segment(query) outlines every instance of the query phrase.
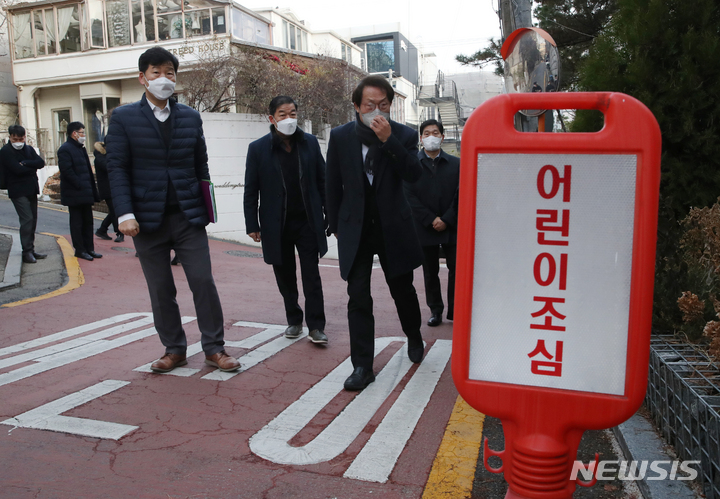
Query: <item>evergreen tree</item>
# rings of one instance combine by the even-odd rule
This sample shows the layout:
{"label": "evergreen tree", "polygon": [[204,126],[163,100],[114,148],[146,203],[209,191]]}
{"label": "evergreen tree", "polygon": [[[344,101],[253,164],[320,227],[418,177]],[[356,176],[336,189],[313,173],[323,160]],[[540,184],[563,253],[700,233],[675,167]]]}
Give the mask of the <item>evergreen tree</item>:
{"label": "evergreen tree", "polygon": [[[711,205],[720,195],[720,37],[720,12],[716,0],[618,0],[619,9],[612,19],[609,29],[597,38],[580,70],[579,89],[590,91],[620,91],[635,97],[647,105],[659,123],[662,134],[662,176],[654,323],[657,330],[677,329],[681,323],[676,301],[683,290],[690,289],[690,274],[679,247],[681,233],[679,223],[692,208]],[[601,126],[601,117],[578,111],[572,131],[593,131]]]}

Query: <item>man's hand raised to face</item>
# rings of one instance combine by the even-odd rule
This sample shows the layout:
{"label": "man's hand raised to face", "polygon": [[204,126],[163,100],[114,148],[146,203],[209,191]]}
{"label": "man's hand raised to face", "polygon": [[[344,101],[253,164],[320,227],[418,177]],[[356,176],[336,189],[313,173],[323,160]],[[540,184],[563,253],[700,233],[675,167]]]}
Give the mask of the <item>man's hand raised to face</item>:
{"label": "man's hand raised to face", "polygon": [[381,142],[385,143],[389,138],[392,132],[390,124],[384,117],[380,116],[376,116],[371,123],[370,127],[375,133]]}

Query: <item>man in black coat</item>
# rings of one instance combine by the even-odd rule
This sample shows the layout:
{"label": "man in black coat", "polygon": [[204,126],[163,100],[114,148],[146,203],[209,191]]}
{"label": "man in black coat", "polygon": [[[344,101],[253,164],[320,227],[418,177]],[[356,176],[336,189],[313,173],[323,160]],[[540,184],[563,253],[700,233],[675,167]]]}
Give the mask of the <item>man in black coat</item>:
{"label": "man in black coat", "polygon": [[303,311],[299,305],[296,272],[295,247],[299,255],[309,337],[314,344],[327,344],[322,284],[318,266],[320,257],[327,252],[324,219],[325,191],[325,163],[316,137],[297,128],[297,103],[289,96],[278,96],[271,100],[269,107],[270,133],[250,144],[246,162],[244,205],[246,231],[255,242],[261,242],[265,263],[272,264],[277,284],[284,301],[288,326],[285,332],[286,338],[296,338],[302,333]]}
{"label": "man in black coat", "polygon": [[170,250],[174,249],[181,263],[193,296],[205,362],[223,371],[234,371],[240,368],[239,362],[225,353],[223,313],[212,273],[208,239],[205,227],[210,221],[201,189],[201,180],[210,180],[207,154],[201,118],[198,112],[172,99],[179,59],[165,49],[153,46],[139,57],[139,82],[147,89],[141,100],[114,110],[105,142],[108,155],[108,166],[113,202],[122,234],[132,237],[148,285],[155,327],[165,348],[165,354],[150,366],[154,372],[167,372],[186,364],[187,341],[176,299],[176,290],[171,267]]}
{"label": "man in black coat", "polygon": [[413,270],[422,264],[423,255],[412,220],[412,211],[403,191],[403,181],[416,182],[422,173],[417,154],[417,133],[410,128],[389,120],[389,112],[394,95],[393,87],[382,76],[370,76],[363,79],[353,92],[352,99],[356,112],[356,120],[332,130],[328,147],[326,184],[328,232],[337,236],[341,277],[348,282],[348,317],[351,345],[351,355],[354,371],[345,382],[345,390],[362,390],[375,379],[372,367],[374,356],[374,320],[370,287],[374,254],[378,256],[404,332],[408,338],[408,356],[415,363],[422,362],[424,347],[420,331],[421,317],[417,295],[413,283]]}
{"label": "man in black coat", "polygon": [[34,148],[25,143],[26,131],[22,126],[14,125],[9,127],[10,141],[0,149],[0,161],[4,170],[5,180],[9,196],[19,217],[22,252],[22,258],[25,263],[36,263],[36,259],[44,259],[48,255],[36,253],[34,248],[35,232],[37,224],[37,213],[39,189],[37,171],[45,166],[44,160],[38,156]]}
{"label": "man in black coat", "polygon": [[85,132],[85,126],[79,122],[70,122],[67,127],[67,140],[58,150],[58,164],[60,172],[61,204],[68,206],[71,238],[77,258],[92,261],[96,258],[102,258],[102,255],[94,251],[93,231],[93,217],[92,208],[94,203],[100,200],[89,158],[84,145],[86,139]]}
{"label": "man in black coat", "polygon": [[108,213],[102,222],[98,230],[94,234],[101,239],[106,240],[113,240],[108,234],[108,230],[111,224],[112,224],[116,234],[115,242],[119,243],[124,241],[124,236],[120,231],[118,225],[117,216],[115,215],[107,167],[107,154],[104,142],[95,142],[94,147],[94,164],[96,173],[98,189],[101,199],[105,200],[108,208]]}
{"label": "man in black coat", "polygon": [[416,228],[424,253],[423,270],[427,304],[431,311],[431,316],[428,322],[428,326],[437,326],[441,323],[444,307],[439,276],[439,251],[442,246],[449,272],[447,297],[448,301],[447,320],[453,320],[457,231],[457,206],[454,202],[458,192],[460,167],[459,158],[450,155],[441,149],[441,145],[444,140],[444,126],[432,118],[422,123],[419,129],[424,149],[417,153],[423,167],[421,178],[416,183],[405,183],[406,196],[412,207]]}

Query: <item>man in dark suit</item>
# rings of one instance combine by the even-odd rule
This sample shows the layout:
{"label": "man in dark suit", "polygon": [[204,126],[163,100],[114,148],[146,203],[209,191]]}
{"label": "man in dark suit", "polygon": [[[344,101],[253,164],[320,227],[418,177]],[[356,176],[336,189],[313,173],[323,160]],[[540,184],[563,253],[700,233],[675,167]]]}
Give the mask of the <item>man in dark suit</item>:
{"label": "man in dark suit", "polygon": [[90,261],[103,256],[94,251],[93,230],[93,217],[92,208],[94,203],[100,200],[89,158],[84,145],[86,139],[85,132],[85,126],[79,122],[70,122],[67,127],[67,140],[58,150],[58,164],[60,172],[61,204],[68,206],[70,228],[72,243],[75,250],[75,257]]}
{"label": "man in dark suit", "polygon": [[[270,133],[250,144],[246,164],[244,199],[246,231],[255,242],[262,242],[264,261],[273,265],[276,281],[284,302],[288,324],[285,334],[286,338],[296,338],[302,333],[303,311],[299,305],[296,272],[295,247],[299,256],[306,309],[306,318],[310,340],[317,344],[327,344],[322,285],[318,266],[320,257],[327,252],[324,219],[325,191],[325,163],[316,137],[297,128],[297,104],[290,96],[277,96],[269,104]],[[258,219],[258,199],[260,202]]]}
{"label": "man in dark suit", "polygon": [[4,170],[6,184],[9,196],[19,217],[23,263],[36,263],[36,259],[45,259],[47,255],[35,252],[34,244],[37,221],[37,213],[39,189],[37,171],[45,166],[44,160],[38,156],[34,148],[26,144],[26,133],[24,127],[15,124],[8,129],[10,141],[0,149],[0,161]]}
{"label": "man in dark suit", "polygon": [[423,270],[427,304],[431,311],[431,316],[428,322],[428,326],[437,326],[441,323],[444,307],[439,276],[439,251],[442,246],[449,272],[448,283],[448,305],[447,320],[453,320],[457,231],[457,207],[455,201],[458,192],[460,167],[459,158],[450,155],[441,149],[441,145],[444,140],[444,125],[432,119],[421,123],[420,130],[423,149],[417,153],[423,167],[422,176],[418,182],[405,184],[406,194],[412,208],[417,231],[424,253]]}
{"label": "man in dark suit", "polygon": [[341,277],[347,281],[349,326],[353,372],[344,385],[346,390],[362,390],[375,379],[372,367],[374,356],[374,320],[370,287],[374,254],[378,256],[404,332],[408,338],[408,356],[415,363],[421,362],[424,354],[419,303],[413,283],[413,270],[422,264],[423,254],[413,225],[411,208],[403,192],[403,181],[416,182],[422,173],[417,154],[417,133],[410,128],[389,120],[389,112],[394,95],[393,87],[382,76],[370,76],[363,79],[353,92],[352,99],[356,112],[356,120],[332,130],[328,147],[326,192],[327,202],[328,232],[337,235]]}
{"label": "man in dark suit", "polygon": [[186,363],[187,342],[176,298],[176,289],[172,273],[170,250],[174,249],[180,260],[193,296],[206,364],[228,371],[239,370],[239,362],[225,353],[223,313],[212,274],[207,232],[204,227],[210,222],[200,187],[200,180],[209,180],[208,161],[201,117],[198,112],[171,99],[174,92],[178,62],[176,57],[161,47],[152,47],[139,57],[139,81],[147,90],[140,101],[114,109],[106,140],[108,167],[113,201],[121,233],[133,238],[149,290],[155,326],[166,353],[150,366],[154,372],[168,372]]}

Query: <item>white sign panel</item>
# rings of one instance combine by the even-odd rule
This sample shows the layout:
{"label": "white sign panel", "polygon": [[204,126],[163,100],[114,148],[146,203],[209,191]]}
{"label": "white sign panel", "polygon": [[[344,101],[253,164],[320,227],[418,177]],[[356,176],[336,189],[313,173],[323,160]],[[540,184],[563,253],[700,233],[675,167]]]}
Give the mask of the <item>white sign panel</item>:
{"label": "white sign panel", "polygon": [[625,383],[637,157],[631,155],[538,154],[480,154],[478,158],[473,298],[469,379],[618,395],[624,395]]}

